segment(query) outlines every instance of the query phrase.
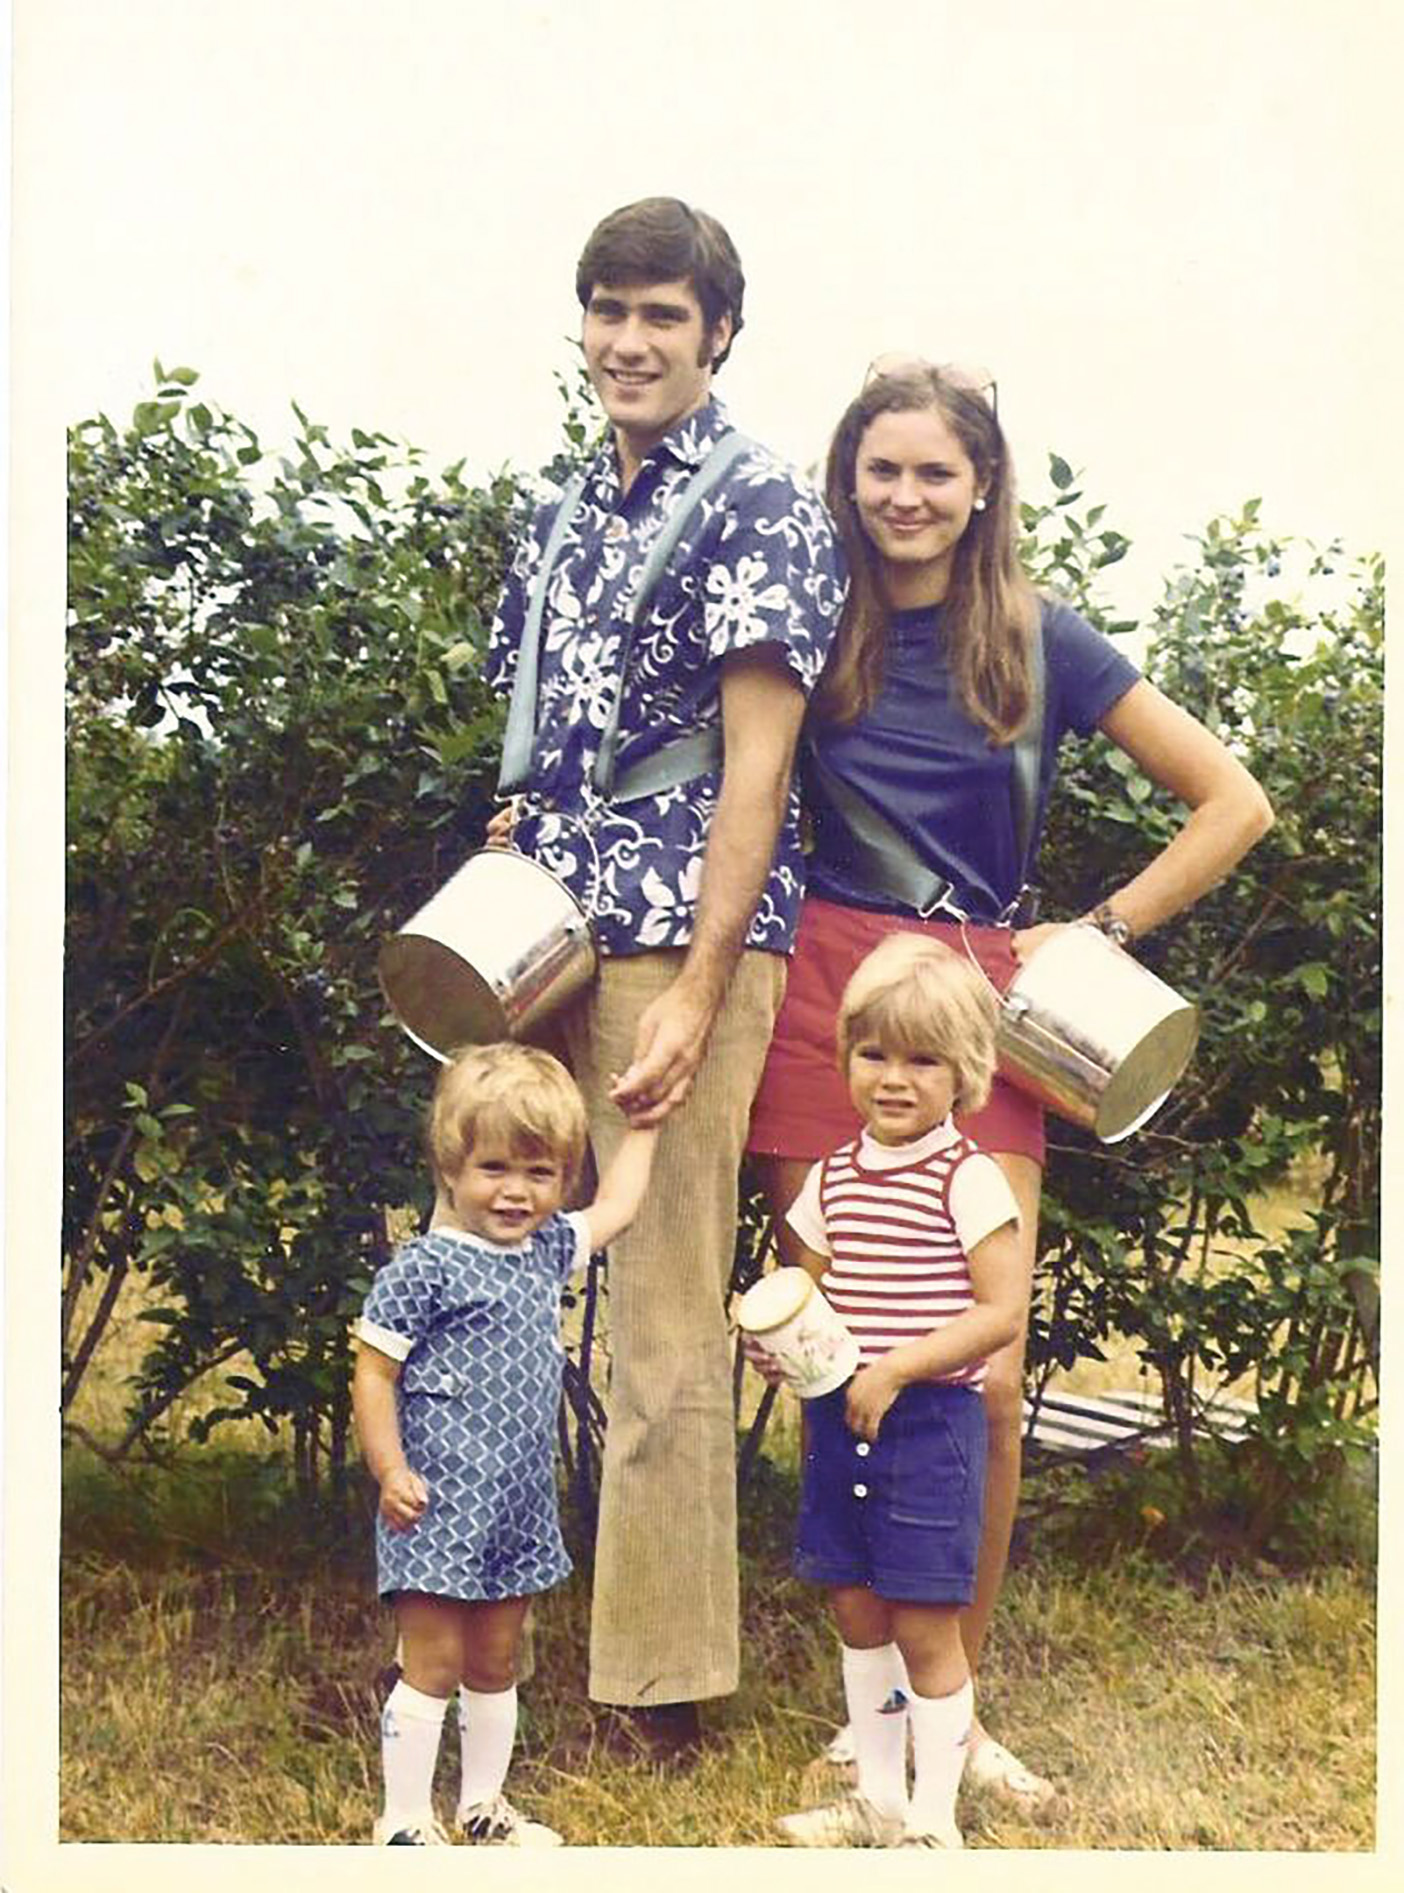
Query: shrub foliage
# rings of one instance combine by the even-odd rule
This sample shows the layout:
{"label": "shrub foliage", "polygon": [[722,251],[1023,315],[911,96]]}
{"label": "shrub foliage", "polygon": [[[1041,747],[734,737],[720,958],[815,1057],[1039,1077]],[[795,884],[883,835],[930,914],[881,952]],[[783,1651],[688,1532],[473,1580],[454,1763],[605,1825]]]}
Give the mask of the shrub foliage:
{"label": "shrub foliage", "polygon": [[[128,1430],[107,1452],[160,1441],[176,1396],[233,1357],[201,1435],[231,1415],[291,1422],[303,1487],[342,1482],[348,1458],[348,1322],[389,1242],[390,1217],[426,1207],[417,1125],[430,1074],[386,1016],[374,973],[377,943],[439,885],[481,833],[496,763],[501,713],[479,680],[485,635],[527,483],[505,472],[480,487],[376,432],[338,443],[298,410],[291,448],[274,454],[239,420],[195,397],[195,372],[156,364],[156,391],[123,428],[100,416],[71,431],[63,1392],[67,1413],[130,1277],[148,1278],[151,1344],[132,1391]],[[1205,1031],[1194,1071],[1151,1127],[1111,1151],[1056,1130],[1031,1352],[1034,1380],[1127,1334],[1157,1372],[1189,1466],[1197,1401],[1223,1380],[1253,1368],[1262,1530],[1359,1429],[1373,1398],[1373,1283],[1377,1273],[1380,1088],[1382,569],[1373,559],[1344,574],[1335,548],[1310,562],[1306,593],[1331,578],[1333,604],[1309,607],[1280,578],[1293,549],[1265,534],[1254,503],[1200,535],[1192,563],[1170,576],[1150,624],[1149,674],[1241,752],[1277,805],[1278,825],[1235,877],[1143,950],[1160,972],[1204,1007]],[[1177,813],[1100,741],[1067,757],[1044,860],[1049,913],[1078,912],[1127,877],[1172,832]],[[1055,455],[1050,500],[1024,511],[1036,571],[1114,633],[1097,580],[1128,548]],[[1264,1187],[1289,1175],[1311,1180],[1312,1212],[1285,1236],[1265,1233],[1255,1205]],[[601,1419],[586,1376],[573,1381],[569,1461],[586,1488]],[[586,442],[588,419],[570,389],[562,463]],[[737,1267],[755,1267],[750,1217]]]}

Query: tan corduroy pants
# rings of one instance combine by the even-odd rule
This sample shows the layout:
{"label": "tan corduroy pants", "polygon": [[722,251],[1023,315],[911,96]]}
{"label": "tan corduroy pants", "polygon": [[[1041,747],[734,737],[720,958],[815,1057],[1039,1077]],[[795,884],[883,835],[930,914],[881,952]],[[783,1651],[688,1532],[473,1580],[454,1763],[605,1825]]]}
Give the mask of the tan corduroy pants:
{"label": "tan corduroy pants", "polygon": [[[783,990],[785,963],[778,955],[748,950],[737,966],[693,1089],[661,1129],[650,1188],[637,1221],[609,1250],[608,1309],[612,1357],[592,1610],[589,1693],[596,1701],[624,1705],[664,1704],[733,1692],[739,1677],[735,1448],[726,1293],[734,1256],[738,1171],[754,1094]],[[597,985],[560,1023],[570,1063],[586,1100],[597,1165],[607,1164],[626,1126],[606,1094],[611,1077],[630,1065],[638,1015],[677,976],[680,950],[604,959]]]}

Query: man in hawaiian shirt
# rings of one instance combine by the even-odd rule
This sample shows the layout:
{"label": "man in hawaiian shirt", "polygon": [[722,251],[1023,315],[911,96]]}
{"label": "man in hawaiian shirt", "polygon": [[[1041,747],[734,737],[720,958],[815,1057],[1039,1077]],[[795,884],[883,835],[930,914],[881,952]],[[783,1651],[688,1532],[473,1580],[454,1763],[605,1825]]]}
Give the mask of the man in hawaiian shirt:
{"label": "man in hawaiian shirt", "polygon": [[[798,807],[790,766],[806,699],[829,648],[844,589],[830,521],[816,493],[769,452],[751,443],[692,512],[634,633],[621,689],[622,622],[650,548],[690,480],[731,426],[710,385],[742,324],[743,273],[728,235],[714,219],[674,199],[652,198],[614,212],[593,231],[576,269],[585,365],[611,425],[550,571],[540,629],[534,728],[515,803],[490,829],[551,869],[593,917],[603,955],[598,985],[561,1023],[566,1052],[586,1098],[597,1161],[606,1165],[626,1123],[665,1123],[645,1210],[610,1252],[611,1383],[594,1581],[589,1694],[616,1709],[606,1731],[655,1755],[688,1754],[698,1741],[697,1700],[734,1691],[739,1671],[733,1409],[725,1298],[734,1253],[738,1171],[750,1106],[778,1005],[802,887]],[[533,589],[558,503],[542,508],[519,548],[494,623],[487,674],[497,689],[511,690]],[[687,736],[705,746],[686,775],[640,795],[626,788],[630,772]],[[618,697],[616,782],[602,790],[595,764]]]}

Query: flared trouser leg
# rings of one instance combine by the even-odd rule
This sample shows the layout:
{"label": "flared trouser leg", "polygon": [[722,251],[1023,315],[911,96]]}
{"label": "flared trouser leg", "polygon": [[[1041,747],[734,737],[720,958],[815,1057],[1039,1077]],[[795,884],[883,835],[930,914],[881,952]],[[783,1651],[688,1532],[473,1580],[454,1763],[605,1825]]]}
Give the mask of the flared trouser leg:
{"label": "flared trouser leg", "polygon": [[[752,1101],[783,989],[784,960],[751,950],[739,960],[691,1094],[662,1126],[649,1190],[639,1217],[609,1252],[608,1307],[611,1363],[592,1607],[589,1695],[622,1706],[704,1699],[734,1691],[739,1677],[735,1440],[726,1298],[735,1250],[738,1174]],[[677,977],[682,955],[669,951],[604,960],[595,989],[562,1023],[568,1057],[586,1099],[596,1162],[603,1169],[624,1133],[625,1121],[606,1095],[611,1078],[631,1063],[638,1014]]]}

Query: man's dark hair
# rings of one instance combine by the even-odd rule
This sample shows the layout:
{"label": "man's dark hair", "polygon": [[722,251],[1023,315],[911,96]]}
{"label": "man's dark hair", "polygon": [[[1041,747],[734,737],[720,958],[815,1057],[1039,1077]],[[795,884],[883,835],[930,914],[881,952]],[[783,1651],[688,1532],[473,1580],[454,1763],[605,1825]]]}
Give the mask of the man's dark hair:
{"label": "man's dark hair", "polygon": [[592,231],[576,267],[576,292],[582,308],[587,307],[595,285],[625,286],[687,279],[700,303],[706,330],[710,333],[725,314],[731,317],[732,335],[711,365],[720,368],[743,325],[742,307],[745,284],[739,257],[726,229],[714,218],[672,197],[650,197],[611,212]]}

